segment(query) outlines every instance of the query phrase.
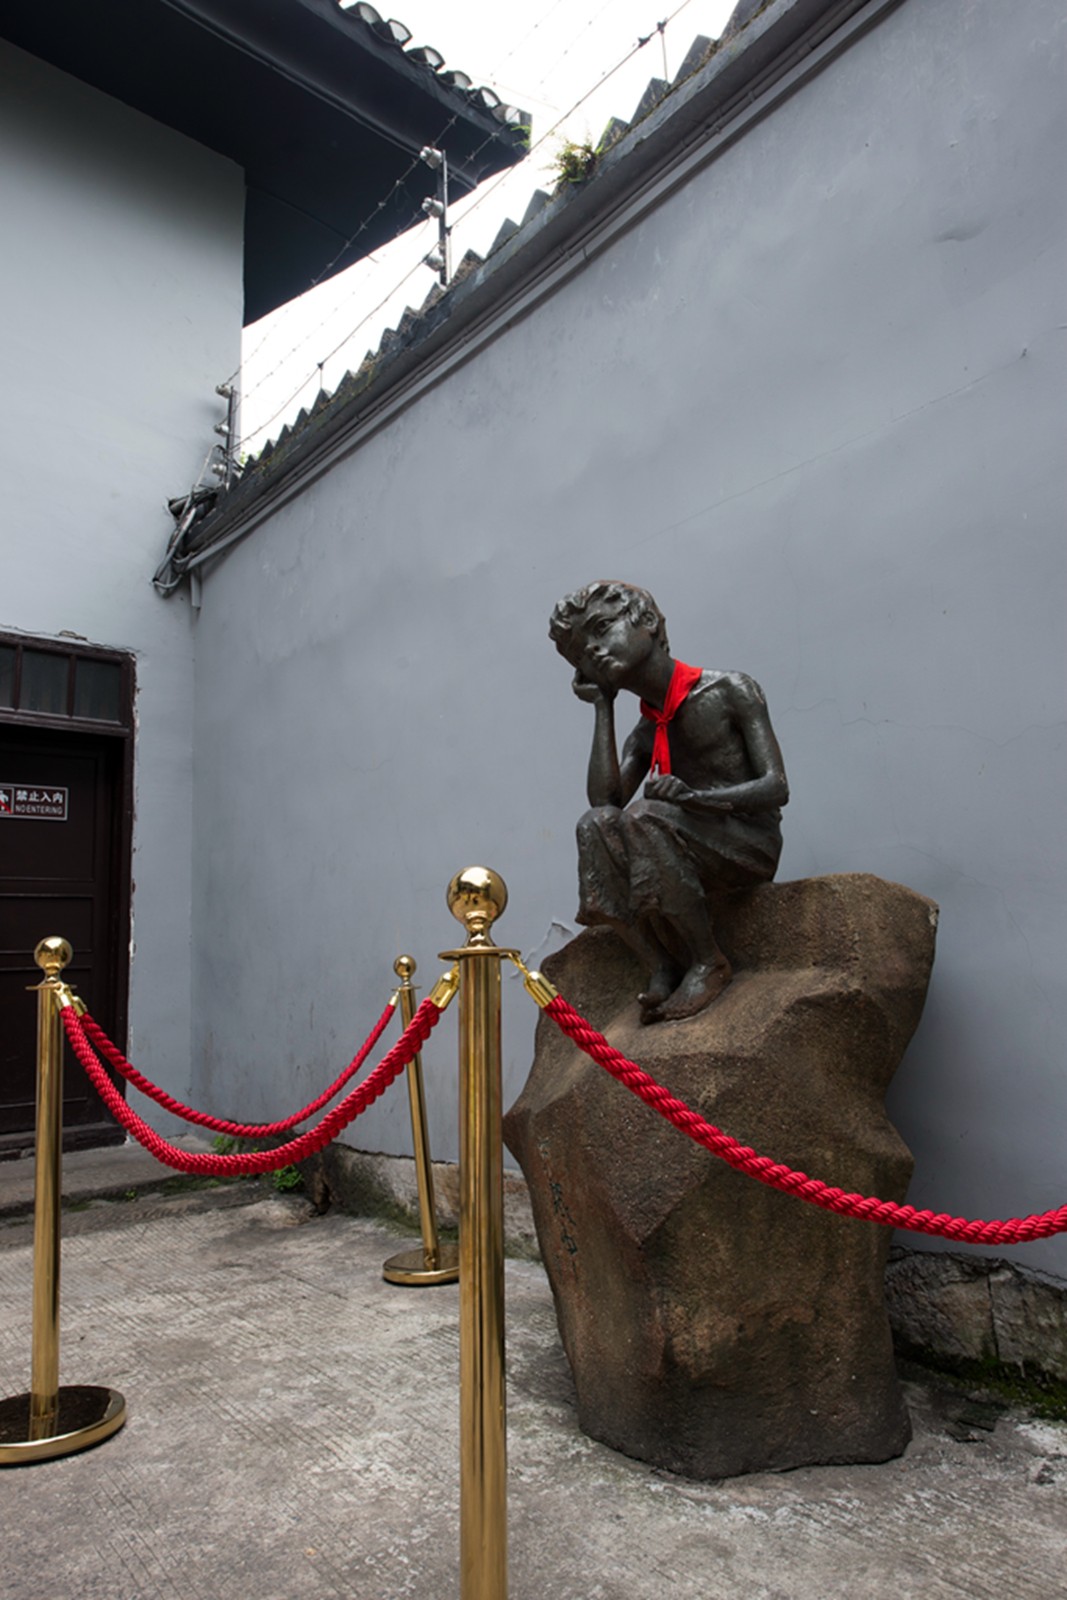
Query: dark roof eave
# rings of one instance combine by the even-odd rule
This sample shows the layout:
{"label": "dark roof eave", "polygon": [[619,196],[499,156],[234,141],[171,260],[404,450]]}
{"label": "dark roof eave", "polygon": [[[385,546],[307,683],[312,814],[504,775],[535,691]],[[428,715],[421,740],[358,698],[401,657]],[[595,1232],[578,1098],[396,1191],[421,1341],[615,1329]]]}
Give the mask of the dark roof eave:
{"label": "dark roof eave", "polygon": [[0,20],[0,35],[73,76],[238,163],[246,174],[246,321],[251,321],[352,263],[422,218],[421,201],[435,189],[432,172],[418,166],[401,190],[398,183],[423,145],[442,139],[448,151],[452,192],[462,194],[524,155],[523,131],[499,120],[471,94],[450,85],[331,0],[289,0],[249,5],[247,0],[108,0],[108,27],[84,0],[6,0]]}

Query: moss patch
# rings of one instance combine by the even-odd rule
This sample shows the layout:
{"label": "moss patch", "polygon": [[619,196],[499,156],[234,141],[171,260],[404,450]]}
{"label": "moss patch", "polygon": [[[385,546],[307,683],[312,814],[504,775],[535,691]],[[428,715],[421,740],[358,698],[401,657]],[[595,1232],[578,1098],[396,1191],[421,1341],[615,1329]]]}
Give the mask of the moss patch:
{"label": "moss patch", "polygon": [[914,1347],[898,1349],[901,1376],[920,1383],[934,1373],[962,1392],[982,1394],[1045,1419],[1067,1422],[1067,1384],[1028,1363],[1021,1368],[989,1360],[952,1358]]}

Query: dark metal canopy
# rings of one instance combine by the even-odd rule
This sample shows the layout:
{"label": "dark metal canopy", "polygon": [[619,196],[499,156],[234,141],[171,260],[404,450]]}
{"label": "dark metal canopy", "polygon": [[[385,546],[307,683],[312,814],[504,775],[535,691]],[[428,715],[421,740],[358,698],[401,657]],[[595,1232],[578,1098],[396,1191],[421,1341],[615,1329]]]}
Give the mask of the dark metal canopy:
{"label": "dark metal canopy", "polygon": [[447,66],[433,49],[404,49],[411,36],[402,24],[384,19],[369,5],[322,0],[6,0],[0,10],[0,35],[55,66],[240,164],[246,173],[245,262],[245,322],[250,322],[358,260],[423,218],[421,201],[435,192],[435,174],[414,159],[427,144],[447,151],[451,193],[463,193],[522,158],[527,144],[527,117]]}

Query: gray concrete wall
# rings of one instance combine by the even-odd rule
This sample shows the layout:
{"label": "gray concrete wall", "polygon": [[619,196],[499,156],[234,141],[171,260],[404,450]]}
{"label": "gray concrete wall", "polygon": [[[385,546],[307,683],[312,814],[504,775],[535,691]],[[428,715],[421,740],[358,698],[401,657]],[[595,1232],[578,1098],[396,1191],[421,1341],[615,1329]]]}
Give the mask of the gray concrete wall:
{"label": "gray concrete wall", "polygon": [[[912,1200],[956,1212],[998,1217],[1062,1205],[1065,1092],[1063,538],[1063,10],[1054,0],[1028,0],[1011,12],[969,0],[910,0],[555,294],[233,549],[207,579],[197,654],[197,1014],[203,1051],[202,1098],[224,1094],[251,1117],[290,1109],[350,1054],[379,1011],[396,951],[410,948],[428,982],[456,931],[443,902],[449,876],[472,861],[500,869],[513,898],[498,935],[535,957],[570,931],[575,899],[574,822],[582,808],[591,713],[569,694],[569,673],[546,639],[546,616],[559,594],[597,576],[624,576],[657,594],[681,659],[750,671],[765,687],[792,781],[780,878],[865,870],[906,883],[942,905],[939,951],[927,1013],[892,1093],[892,1112],[919,1159]],[[434,1152],[456,1154],[454,1023],[450,1013],[426,1053]],[[531,1057],[532,1007],[507,979],[506,1098],[518,1093]],[[350,1132],[351,1143],[393,1153],[408,1148],[406,1098],[395,1092]],[[1067,1277],[1061,1240],[1006,1253]]]}
{"label": "gray concrete wall", "polygon": [[134,934],[130,1048],[141,1069],[176,1092],[188,1092],[190,1051],[192,623],[187,599],[165,604],[149,581],[173,526],[164,499],[189,487],[200,469],[222,409],[213,389],[239,362],[242,291],[243,174],[234,165],[14,48],[0,44],[0,156],[4,241],[0,256],[0,308],[4,378],[0,394],[0,444],[5,500],[0,627],[51,637],[67,630],[96,644],[133,651],[137,661],[137,709]]}

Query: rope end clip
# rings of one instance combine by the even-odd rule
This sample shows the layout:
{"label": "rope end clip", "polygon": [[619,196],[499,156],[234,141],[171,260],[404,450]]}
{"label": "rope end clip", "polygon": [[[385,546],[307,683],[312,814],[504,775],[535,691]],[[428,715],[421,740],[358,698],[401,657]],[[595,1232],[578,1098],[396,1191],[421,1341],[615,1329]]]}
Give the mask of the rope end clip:
{"label": "rope end clip", "polygon": [[428,998],[441,1012],[445,1010],[458,991],[459,985],[459,969],[457,964],[439,978],[429,993]]}
{"label": "rope end clip", "polygon": [[88,1008],[84,1001],[75,993],[69,985],[61,981],[57,981],[51,986],[58,1011],[71,1008],[79,1018],[86,1015]]}
{"label": "rope end clip", "polygon": [[548,979],[538,971],[529,969],[520,957],[513,954],[511,959],[522,975],[525,988],[538,1007],[543,1010],[558,996],[558,992]]}

